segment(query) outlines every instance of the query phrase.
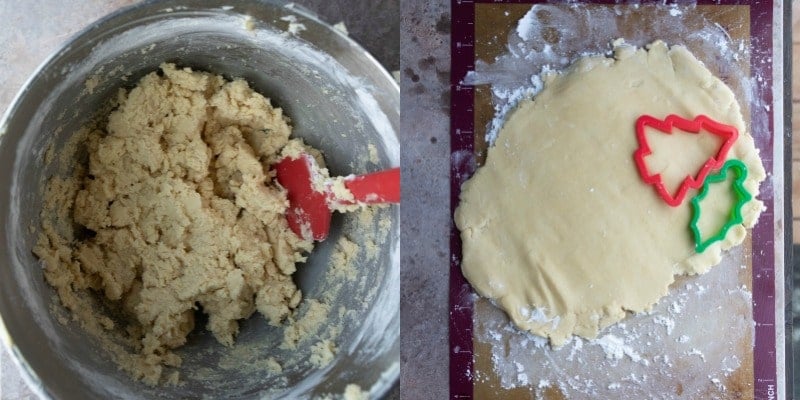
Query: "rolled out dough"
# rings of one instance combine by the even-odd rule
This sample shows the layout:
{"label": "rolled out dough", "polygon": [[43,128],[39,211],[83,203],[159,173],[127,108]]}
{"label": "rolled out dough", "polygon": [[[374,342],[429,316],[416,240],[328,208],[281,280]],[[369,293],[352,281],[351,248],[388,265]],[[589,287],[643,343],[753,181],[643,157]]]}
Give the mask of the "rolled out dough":
{"label": "rolled out dough", "polygon": [[[755,197],[766,174],[732,91],[685,48],[657,41],[640,50],[617,40],[612,57],[597,56],[583,57],[561,74],[550,73],[543,76],[544,88],[534,99],[523,101],[506,121],[484,164],[463,187],[455,218],[463,243],[462,271],[477,292],[503,308],[518,327],[548,338],[558,347],[574,334],[593,339],[602,329],[625,318],[628,313],[646,311],[666,293],[675,275],[703,273],[721,260],[721,251],[741,243],[763,207]],[[730,229],[724,239],[697,254],[689,227],[691,208],[688,200],[698,193],[691,189],[680,207],[670,207],[639,176],[632,156],[637,147],[635,120],[645,113],[661,119],[672,113],[691,119],[700,114],[737,128],[740,136],[726,157],[740,159],[750,170],[744,185],[754,198],[743,206],[744,222]],[[731,203],[720,190],[719,200],[706,199],[708,215],[725,215]],[[694,163],[697,152],[675,152],[669,166]]]}

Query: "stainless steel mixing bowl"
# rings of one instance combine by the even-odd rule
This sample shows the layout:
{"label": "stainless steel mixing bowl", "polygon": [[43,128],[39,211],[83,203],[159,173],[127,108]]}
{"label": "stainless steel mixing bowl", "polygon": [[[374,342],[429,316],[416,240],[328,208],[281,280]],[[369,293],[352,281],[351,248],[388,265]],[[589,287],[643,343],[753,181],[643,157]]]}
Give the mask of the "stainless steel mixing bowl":
{"label": "stainless steel mixing bowl", "polygon": [[[240,369],[219,369],[218,361],[233,351],[216,343],[200,324],[179,353],[184,357],[182,386],[148,387],[119,370],[105,351],[74,322],[60,324],[54,315],[60,311],[51,287],[44,281],[40,263],[32,254],[41,209],[43,184],[50,176],[69,173],[43,161],[46,147],[52,143],[57,154],[71,134],[97,114],[119,87],[129,87],[164,61],[244,79],[292,118],[295,134],[325,152],[332,174],[359,173],[398,165],[399,88],[388,73],[357,44],[301,9],[270,1],[254,2],[181,0],[162,2],[148,2],[122,10],[93,24],[58,51],[35,72],[7,112],[0,127],[0,185],[7,188],[0,196],[0,221],[3,227],[0,261],[0,334],[36,392],[46,398],[309,398],[330,393],[342,393],[349,382],[371,391],[371,397],[380,397],[399,377],[399,214],[397,206],[378,210],[375,225],[364,231],[352,231],[352,215],[335,217],[331,237],[317,248],[295,277],[306,298],[320,298],[329,285],[324,279],[333,244],[341,234],[359,242],[378,232],[377,219],[386,218],[391,222],[390,233],[376,260],[358,259],[357,280],[346,282],[333,301],[332,311],[344,307],[351,312],[336,343],[339,352],[330,366],[317,370],[301,361],[308,346],[300,349],[299,361],[286,361],[282,374],[255,373],[244,365],[259,357],[272,355],[280,359],[298,358],[279,348],[283,329],[269,326],[258,313],[243,323],[236,344],[252,350]],[[379,163],[362,162],[371,142],[378,149]],[[204,368],[204,377],[184,372]]]}

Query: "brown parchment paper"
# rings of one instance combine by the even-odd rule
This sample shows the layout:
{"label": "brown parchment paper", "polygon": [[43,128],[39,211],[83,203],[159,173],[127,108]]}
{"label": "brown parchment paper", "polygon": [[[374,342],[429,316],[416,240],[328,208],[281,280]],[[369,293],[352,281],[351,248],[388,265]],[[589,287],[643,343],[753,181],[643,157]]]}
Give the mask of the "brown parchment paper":
{"label": "brown parchment paper", "polygon": [[[715,375],[702,368],[703,363],[681,363],[698,355],[676,350],[670,346],[660,346],[653,339],[648,356],[661,353],[670,357],[672,367],[668,379],[663,376],[665,368],[641,365],[633,366],[650,379],[635,384],[643,387],[652,386],[652,394],[658,398],[687,397],[694,398],[753,399],[752,329],[747,329],[747,321],[752,322],[752,310],[739,304],[729,304],[718,300],[734,287],[751,290],[752,267],[749,255],[751,244],[749,236],[739,252],[732,252],[721,265],[715,267],[711,274],[718,275],[721,269],[729,268],[729,280],[713,278],[725,282],[718,286],[708,285],[708,295],[687,298],[696,304],[694,310],[713,309],[715,313],[736,315],[746,322],[739,326],[719,326],[692,336],[713,341],[715,329],[740,329],[739,334],[725,336],[731,343],[726,348],[739,359],[734,368]],[[628,42],[641,46],[659,38],[668,43],[685,45],[716,75],[732,87],[742,108],[746,123],[750,125],[750,104],[745,86],[736,80],[742,75],[749,76],[750,17],[748,6],[729,6],[707,5],[681,7],[681,18],[670,18],[669,24],[680,24],[683,35],[663,37],[653,22],[665,18],[665,7],[604,5],[581,5],[588,14],[613,8],[622,12],[616,19],[617,28]],[[527,347],[510,345],[514,341],[524,343],[523,334],[509,329],[504,315],[486,299],[478,298],[474,304],[474,399],[521,399],[608,398],[599,394],[591,395],[589,390],[565,390],[572,396],[567,396],[562,389],[571,385],[567,382],[539,381],[529,365],[521,369],[513,365],[497,366],[521,356],[515,353]],[[514,35],[518,21],[531,9],[531,4],[475,4],[475,51],[477,64],[491,64],[508,51],[509,37]],[[490,84],[478,84],[475,88],[475,151],[479,166],[484,163],[487,148],[486,131],[496,112]],[[737,60],[721,60],[708,50],[708,44],[691,37],[710,25],[725,30],[732,43],[741,43]],[[543,31],[544,41],[553,46],[555,51],[572,61],[584,52],[595,53],[610,50],[607,38],[597,36],[594,48],[575,48],[568,42],[562,42],[557,29]],[[565,378],[579,373],[579,380],[592,380],[599,389],[619,384],[619,379],[605,379],[610,364],[600,359],[595,368],[588,364],[582,371],[564,371]],[[671,292],[681,290],[692,293],[692,288],[703,287],[696,277],[681,277],[672,285]],[[570,351],[552,351],[539,349],[552,363],[541,368],[551,368],[570,355]],[[503,387],[503,374],[526,374],[526,379],[517,380],[513,388]],[[699,375],[709,375],[706,384],[693,384],[690,392],[681,381]],[[649,317],[625,322],[631,324],[657,324]],[[617,398],[626,398],[624,384]],[[498,343],[506,349],[498,353]],[[490,342],[488,336],[496,336]]]}

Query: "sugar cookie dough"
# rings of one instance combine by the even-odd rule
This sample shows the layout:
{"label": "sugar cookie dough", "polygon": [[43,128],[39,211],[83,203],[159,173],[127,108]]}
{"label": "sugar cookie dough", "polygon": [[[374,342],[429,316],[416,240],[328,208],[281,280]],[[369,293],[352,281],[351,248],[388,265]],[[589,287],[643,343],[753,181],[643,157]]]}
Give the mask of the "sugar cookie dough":
{"label": "sugar cookie dough", "polygon": [[[88,167],[77,166],[73,178],[55,178],[48,184],[42,216],[42,231],[34,252],[44,262],[46,279],[57,291],[61,301],[89,330],[123,328],[134,354],[114,353],[122,368],[151,385],[162,381],[163,366],[179,366],[181,359],[170,350],[185,344],[187,334],[195,327],[194,313],[197,308],[209,315],[207,327],[221,344],[232,345],[238,330],[238,321],[258,311],[273,325],[278,325],[301,301],[301,293],[290,278],[313,245],[290,232],[283,212],[288,206],[284,190],[274,183],[268,166],[282,157],[282,151],[295,153],[302,142],[290,138],[288,119],[263,96],[253,91],[244,80],[225,81],[222,77],[163,64],[160,73],[149,73],[128,93],[121,94],[119,107],[109,115],[105,127],[87,134]],[[72,220],[83,232],[75,237],[57,223]],[[86,299],[90,290],[103,293],[103,308]],[[167,378],[174,382],[178,375]]]}
{"label": "sugar cookie dough", "polygon": [[[666,293],[675,275],[703,273],[721,260],[721,251],[741,243],[761,212],[762,203],[754,199],[766,174],[732,91],[700,63],[686,48],[657,41],[642,50],[616,41],[613,57],[595,56],[581,58],[562,74],[545,73],[543,90],[532,99],[521,102],[506,121],[485,163],[463,187],[455,219],[463,241],[463,273],[478,293],[502,307],[518,327],[548,338],[557,347],[574,334],[593,339],[603,328],[621,320],[629,313],[646,311]],[[674,113],[690,119],[701,113],[738,129],[740,135],[727,157],[742,160],[750,171],[744,185],[754,198],[743,207],[744,222],[731,229],[723,240],[696,254],[689,226],[692,211],[688,200],[678,207],[669,207],[639,176],[632,156],[637,147],[633,124],[642,113],[661,118]],[[720,201],[709,205],[708,215],[725,214],[730,202]],[[692,151],[679,152],[671,162],[680,165],[692,162]],[[690,190],[686,198],[692,198],[698,190]]]}

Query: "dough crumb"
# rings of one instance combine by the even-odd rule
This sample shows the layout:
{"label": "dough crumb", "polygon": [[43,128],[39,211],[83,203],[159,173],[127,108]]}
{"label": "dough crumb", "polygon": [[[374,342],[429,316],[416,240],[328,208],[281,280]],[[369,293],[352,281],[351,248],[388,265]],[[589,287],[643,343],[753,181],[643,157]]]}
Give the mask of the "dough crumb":
{"label": "dough crumb", "polygon": [[293,35],[297,35],[301,32],[307,30],[306,26],[302,23],[297,22],[297,17],[294,15],[286,15],[288,16],[281,17],[280,20],[289,22],[286,30],[288,34]]}
{"label": "dough crumb", "polygon": [[274,358],[270,357],[267,361],[267,369],[269,372],[276,373],[280,373],[284,370],[283,369],[279,362]]}
{"label": "dough crumb", "polygon": [[369,400],[369,394],[363,391],[359,385],[353,384],[348,384],[345,389],[344,396],[344,400]]}
{"label": "dough crumb", "polygon": [[243,25],[245,30],[250,31],[254,31],[255,27],[255,22],[253,18],[253,17],[248,15],[244,18],[244,22]]}
{"label": "dough crumb", "polygon": [[349,35],[349,33],[344,21],[340,21],[333,26],[333,28],[339,31],[345,35]]}
{"label": "dough crumb", "polygon": [[96,88],[99,84],[100,80],[100,76],[96,75],[93,75],[84,82],[84,89],[86,93],[91,94],[89,95],[94,94],[95,87]]}
{"label": "dough crumb", "polygon": [[368,147],[369,161],[374,164],[378,164],[380,160],[378,154],[377,149],[374,144],[370,143],[369,142]]}
{"label": "dough crumb", "polygon": [[310,363],[318,368],[323,368],[332,362],[338,350],[332,341],[328,340],[322,340],[312,346],[311,351]]}
{"label": "dough crumb", "polygon": [[314,299],[307,299],[306,303],[308,307],[304,315],[299,319],[290,323],[284,330],[284,339],[281,345],[281,348],[293,350],[297,348],[298,343],[314,334],[318,332],[323,322],[327,321],[330,310],[330,306]]}
{"label": "dough crumb", "polygon": [[356,277],[355,269],[353,261],[360,250],[359,246],[343,235],[336,243],[334,251],[331,256],[331,261],[330,265],[335,276],[347,279],[348,280],[354,280]]}

